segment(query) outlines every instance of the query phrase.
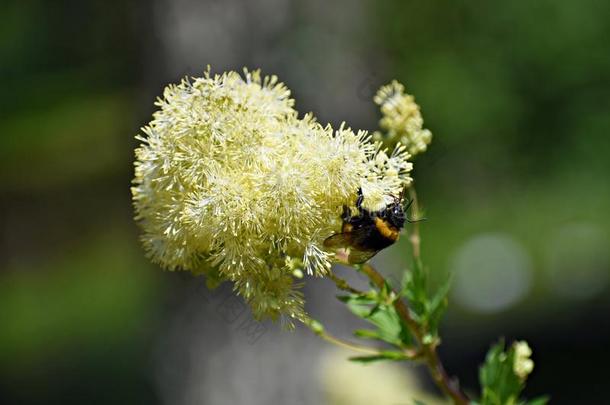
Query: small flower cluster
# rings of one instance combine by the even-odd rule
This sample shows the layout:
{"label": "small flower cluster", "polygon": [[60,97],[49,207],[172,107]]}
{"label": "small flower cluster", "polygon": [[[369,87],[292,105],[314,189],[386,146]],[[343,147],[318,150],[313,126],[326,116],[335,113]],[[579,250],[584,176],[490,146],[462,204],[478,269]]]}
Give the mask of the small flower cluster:
{"label": "small flower cluster", "polygon": [[405,93],[405,87],[396,81],[392,81],[391,83],[380,88],[374,98],[374,102],[379,105],[383,116],[379,123],[380,127],[384,132],[377,131],[373,135],[374,141],[381,141],[387,146],[392,147],[399,143],[406,146],[409,152],[413,156],[426,150],[432,139],[432,133],[427,129],[423,129],[423,119],[418,105],[416,104],[413,96]]}
{"label": "small flower cluster", "polygon": [[518,341],[513,344],[514,354],[514,358],[513,371],[520,379],[525,380],[529,374],[533,371],[534,363],[531,359],[532,351],[527,342],[523,341]]}
{"label": "small flower cluster", "polygon": [[359,188],[363,192],[365,206],[373,208],[385,205],[412,181],[408,174],[412,168],[406,147],[398,145],[390,155],[364,131],[355,132],[343,125],[336,130],[318,123],[311,114],[299,117],[288,89],[274,76],[262,77],[259,71],[211,75],[208,70],[204,76],[168,86],[156,104],[158,108],[150,122],[137,137],[142,143],[136,151],[135,176],[132,191],[137,220],[143,229],[143,243],[151,259],[169,270],[177,269],[206,274],[209,279],[233,281],[236,291],[248,301],[257,317],[305,320],[302,297],[293,280],[304,273],[323,276],[331,266],[333,253],[324,251],[323,241],[339,229],[342,205],[354,206]]}

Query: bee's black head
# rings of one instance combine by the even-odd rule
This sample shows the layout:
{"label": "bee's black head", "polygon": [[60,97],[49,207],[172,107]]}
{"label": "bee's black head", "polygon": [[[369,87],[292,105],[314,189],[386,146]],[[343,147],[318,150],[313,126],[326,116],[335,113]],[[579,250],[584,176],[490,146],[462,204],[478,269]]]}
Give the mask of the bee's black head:
{"label": "bee's black head", "polygon": [[402,229],[406,220],[405,212],[402,205],[400,201],[396,201],[387,206],[380,214],[380,216],[393,226],[398,229]]}

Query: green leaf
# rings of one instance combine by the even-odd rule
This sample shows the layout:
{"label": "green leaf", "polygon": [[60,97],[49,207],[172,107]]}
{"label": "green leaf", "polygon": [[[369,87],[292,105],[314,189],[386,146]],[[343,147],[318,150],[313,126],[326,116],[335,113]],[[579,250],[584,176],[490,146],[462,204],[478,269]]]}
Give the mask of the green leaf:
{"label": "green leaf", "polygon": [[358,337],[359,338],[365,339],[382,340],[378,332],[374,330],[366,329],[358,329],[353,332],[354,336]]}
{"label": "green leaf", "polygon": [[376,355],[350,357],[349,360],[351,361],[363,363],[368,363],[376,361],[385,360],[391,360],[396,361],[409,359],[402,353],[393,351],[383,351]]}
{"label": "green leaf", "polygon": [[427,288],[427,275],[420,261],[419,260],[415,260],[411,271],[407,273],[405,287],[401,293],[409,302],[409,306],[414,315],[414,318],[419,322],[423,324],[426,320],[426,311],[428,299]]}
{"label": "green leaf", "polygon": [[410,335],[407,329],[403,324],[401,320],[393,306],[385,305],[380,305],[379,308],[368,320],[378,327],[379,334],[381,339],[389,343],[399,346],[403,346],[411,343]]}
{"label": "green leaf", "polygon": [[438,328],[442,317],[448,306],[448,295],[451,283],[451,277],[447,277],[447,279],[443,282],[429,302],[427,310],[428,314],[427,314],[430,333],[436,336],[438,335]]}
{"label": "green leaf", "polygon": [[337,298],[341,301],[346,304],[349,310],[357,316],[361,318],[365,318],[369,316],[373,308],[378,302],[368,297],[361,295],[351,294],[353,295],[338,296]]}
{"label": "green leaf", "polygon": [[547,396],[542,396],[533,399],[526,402],[526,405],[546,405],[548,402],[550,398]]}
{"label": "green leaf", "polygon": [[505,351],[505,344],[502,339],[500,342],[491,347],[486,357],[485,363],[480,368],[479,376],[482,392],[481,405],[503,405],[509,403],[516,403],[524,387],[523,381],[513,372],[514,356],[514,351],[512,347]]}
{"label": "green leaf", "polygon": [[420,260],[414,260],[412,270],[405,275],[401,296],[408,300],[411,313],[413,317],[432,338],[431,341],[438,341],[438,328],[442,317],[448,305],[448,300],[447,298],[451,281],[449,277],[443,282],[437,291],[432,296],[428,292],[428,280],[427,273]]}
{"label": "green leaf", "polygon": [[376,326],[375,330],[370,330],[366,332],[360,331],[363,335],[358,337],[381,340],[396,346],[403,347],[410,345],[412,340],[407,328],[401,320],[393,306],[385,303],[372,300],[369,296],[357,295],[352,295],[342,296],[338,298],[345,303],[352,313]]}

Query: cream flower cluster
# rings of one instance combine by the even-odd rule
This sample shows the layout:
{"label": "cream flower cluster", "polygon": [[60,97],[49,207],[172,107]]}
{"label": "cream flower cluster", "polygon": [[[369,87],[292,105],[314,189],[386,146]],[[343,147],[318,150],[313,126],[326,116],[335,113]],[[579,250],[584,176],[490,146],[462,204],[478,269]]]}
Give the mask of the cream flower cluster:
{"label": "cream flower cluster", "polygon": [[431,143],[432,133],[427,129],[423,129],[423,119],[418,105],[416,104],[413,96],[405,93],[405,87],[396,81],[392,81],[391,83],[380,88],[374,98],[374,102],[379,105],[382,113],[382,117],[379,124],[383,132],[375,132],[373,136],[374,140],[381,141],[386,145],[392,147],[399,143],[406,146],[410,154],[413,155],[426,151],[427,145]]}
{"label": "cream flower cluster", "polygon": [[523,380],[525,380],[529,374],[533,371],[534,363],[531,359],[532,351],[527,342],[523,341],[518,341],[513,344],[514,354],[514,359],[513,370],[516,375]]}
{"label": "cream flower cluster", "polygon": [[365,206],[382,207],[412,181],[408,175],[412,168],[406,148],[399,145],[389,154],[373,143],[366,132],[355,132],[343,125],[336,130],[319,124],[311,114],[299,117],[288,89],[274,76],[262,77],[259,71],[211,75],[208,70],[203,77],[190,79],[166,88],[151,121],[136,138],[142,142],[136,151],[135,176],[132,191],[137,220],[143,230],[143,243],[151,259],[169,270],[178,269],[207,274],[209,278],[232,281],[237,291],[249,302],[255,315],[305,320],[302,297],[295,285],[293,274],[306,273],[321,276],[327,272],[333,260],[333,253],[324,250],[323,240],[340,229],[342,205],[354,206],[359,188],[363,190]]}

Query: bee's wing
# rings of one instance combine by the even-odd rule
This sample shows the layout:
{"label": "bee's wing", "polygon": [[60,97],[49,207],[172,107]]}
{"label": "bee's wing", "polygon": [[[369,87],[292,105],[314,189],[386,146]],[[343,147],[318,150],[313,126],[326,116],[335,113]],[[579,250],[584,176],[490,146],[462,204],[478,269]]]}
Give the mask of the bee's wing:
{"label": "bee's wing", "polygon": [[366,262],[379,252],[378,250],[358,250],[353,248],[349,250],[348,261],[351,264],[360,264]]}
{"label": "bee's wing", "polygon": [[331,249],[341,249],[339,248],[349,249],[348,263],[353,264],[357,264],[364,263],[376,254],[379,250],[361,250],[353,245],[358,245],[358,240],[364,236],[364,234],[359,234],[364,230],[353,230],[355,231],[341,233],[330,236],[324,242],[324,247]]}
{"label": "bee's wing", "polygon": [[346,248],[351,245],[352,237],[352,232],[343,232],[345,233],[340,233],[332,235],[324,240],[324,246],[331,249]]}

